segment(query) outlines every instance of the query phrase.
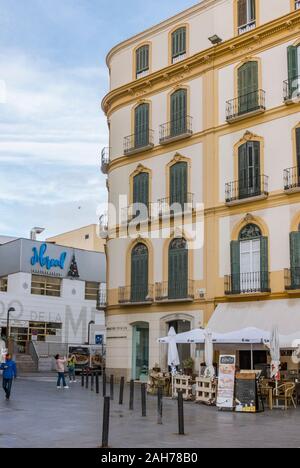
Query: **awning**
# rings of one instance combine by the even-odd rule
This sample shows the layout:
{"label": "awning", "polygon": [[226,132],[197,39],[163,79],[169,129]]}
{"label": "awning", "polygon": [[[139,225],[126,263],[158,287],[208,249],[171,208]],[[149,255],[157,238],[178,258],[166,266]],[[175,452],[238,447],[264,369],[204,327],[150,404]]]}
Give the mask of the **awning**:
{"label": "awning", "polygon": [[[248,328],[240,330],[230,332],[228,333],[217,333],[211,330],[210,330],[212,337],[212,342],[216,344],[269,344],[270,340],[270,333],[266,331],[253,328]],[[206,330],[202,329],[197,329],[182,333],[175,336],[175,342],[178,344],[193,344],[205,344],[205,339],[207,328]],[[171,338],[167,337],[161,338],[158,341],[161,343],[169,343]]]}
{"label": "awning", "polygon": [[208,328],[218,333],[227,333],[236,331],[250,327],[253,327],[270,332],[274,326],[278,326],[280,337],[280,347],[285,348],[298,347],[294,340],[300,340],[300,299],[285,299],[281,300],[275,300],[250,302],[226,303],[218,305],[208,324]]}

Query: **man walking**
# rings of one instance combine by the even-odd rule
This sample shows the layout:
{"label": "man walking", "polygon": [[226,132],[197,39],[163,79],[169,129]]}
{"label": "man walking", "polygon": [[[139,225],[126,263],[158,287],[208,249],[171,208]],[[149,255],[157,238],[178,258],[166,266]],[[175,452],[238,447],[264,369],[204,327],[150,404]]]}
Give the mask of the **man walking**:
{"label": "man walking", "polygon": [[12,359],[11,355],[8,353],[5,357],[5,363],[1,364],[0,366],[0,370],[3,370],[3,389],[6,395],[6,400],[9,400],[10,398],[11,391],[13,379],[17,377],[17,371],[16,364]]}

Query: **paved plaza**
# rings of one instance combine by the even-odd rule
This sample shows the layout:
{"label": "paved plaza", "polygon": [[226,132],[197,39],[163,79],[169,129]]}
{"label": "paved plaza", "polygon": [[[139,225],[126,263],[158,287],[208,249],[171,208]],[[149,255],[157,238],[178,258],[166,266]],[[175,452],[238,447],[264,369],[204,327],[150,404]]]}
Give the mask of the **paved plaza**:
{"label": "paved plaza", "polygon": [[[277,410],[272,412],[268,411],[262,414],[239,414],[220,412],[215,409],[190,403],[185,403],[185,436],[177,436],[177,402],[170,399],[164,399],[164,409],[163,426],[157,425],[156,406],[156,397],[147,397],[147,418],[141,418],[140,388],[137,384],[135,393],[136,397],[134,412],[128,410],[128,386],[125,390],[124,403],[122,407],[118,405],[118,387],[115,388],[115,399],[111,407],[110,432],[110,447],[115,448],[140,447],[145,448],[166,448],[237,447],[265,447],[300,448],[299,428],[300,420],[300,410],[291,410],[287,411]],[[0,448],[14,448],[18,447],[31,448],[59,447],[94,448],[99,446],[101,439],[103,398],[90,390],[83,389],[79,381],[68,390],[57,390],[55,375],[39,376],[19,377],[14,385],[11,401],[6,402],[1,391],[0,398]]]}

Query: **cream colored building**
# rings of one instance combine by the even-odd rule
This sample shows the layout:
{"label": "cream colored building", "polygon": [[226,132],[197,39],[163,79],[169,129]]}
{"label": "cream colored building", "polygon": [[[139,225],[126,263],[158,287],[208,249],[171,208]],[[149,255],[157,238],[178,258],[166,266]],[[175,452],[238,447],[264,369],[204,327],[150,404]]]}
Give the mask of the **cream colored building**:
{"label": "cream colored building", "polygon": [[[216,308],[214,326],[222,331],[260,324],[260,316],[273,300],[283,300],[281,331],[286,334],[294,332],[295,323],[284,320],[285,309],[293,307],[300,315],[300,188],[300,110],[298,98],[300,94],[300,2],[293,0],[203,0],[191,8],[114,47],[108,55],[107,62],[110,73],[110,91],[103,101],[103,107],[108,119],[110,131],[109,149],[102,152],[103,171],[108,174],[109,201],[122,215],[122,221],[110,214],[107,235],[108,279],[107,338],[107,367],[116,373],[143,380],[147,372],[156,362],[167,368],[166,348],[156,343],[158,338],[167,334],[171,324],[179,331],[207,326]],[[149,217],[143,215],[137,238],[127,234],[141,210],[131,206],[141,202],[149,208]],[[170,214],[166,208],[174,203],[183,206],[188,216],[182,229],[178,228],[178,215]],[[196,351],[188,346],[180,349],[181,359]],[[226,309],[233,303],[237,314],[227,320]],[[199,229],[197,240],[192,234],[197,222]],[[244,315],[245,303],[249,313]],[[257,354],[257,362],[264,357]]]}
{"label": "cream colored building", "polygon": [[105,242],[98,234],[98,225],[92,224],[87,226],[74,230],[64,233],[58,235],[47,239],[47,242],[54,243],[63,246],[76,248],[86,250],[100,252],[104,253],[105,247]]}

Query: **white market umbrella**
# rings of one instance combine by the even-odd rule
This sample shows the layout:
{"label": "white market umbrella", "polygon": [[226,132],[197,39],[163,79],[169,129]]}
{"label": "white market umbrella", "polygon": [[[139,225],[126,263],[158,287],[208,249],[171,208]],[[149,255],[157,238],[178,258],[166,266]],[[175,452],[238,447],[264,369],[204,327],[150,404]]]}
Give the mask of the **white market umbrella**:
{"label": "white market umbrella", "polygon": [[[276,397],[278,394],[278,382],[280,379],[280,341],[278,327],[274,326],[272,330],[270,343],[271,365],[271,378],[275,378],[276,392]],[[278,407],[278,398],[276,401],[276,407]]]}
{"label": "white market umbrella", "polygon": [[215,370],[213,366],[213,335],[211,331],[207,329],[205,333],[205,357],[206,367],[204,375],[204,377],[209,378],[213,378],[215,375]]}
{"label": "white market umbrella", "polygon": [[180,365],[180,363],[177,346],[176,341],[176,333],[174,327],[171,327],[168,334],[168,364],[171,368],[172,374],[172,398],[174,394],[174,376],[176,373],[176,367]]}

